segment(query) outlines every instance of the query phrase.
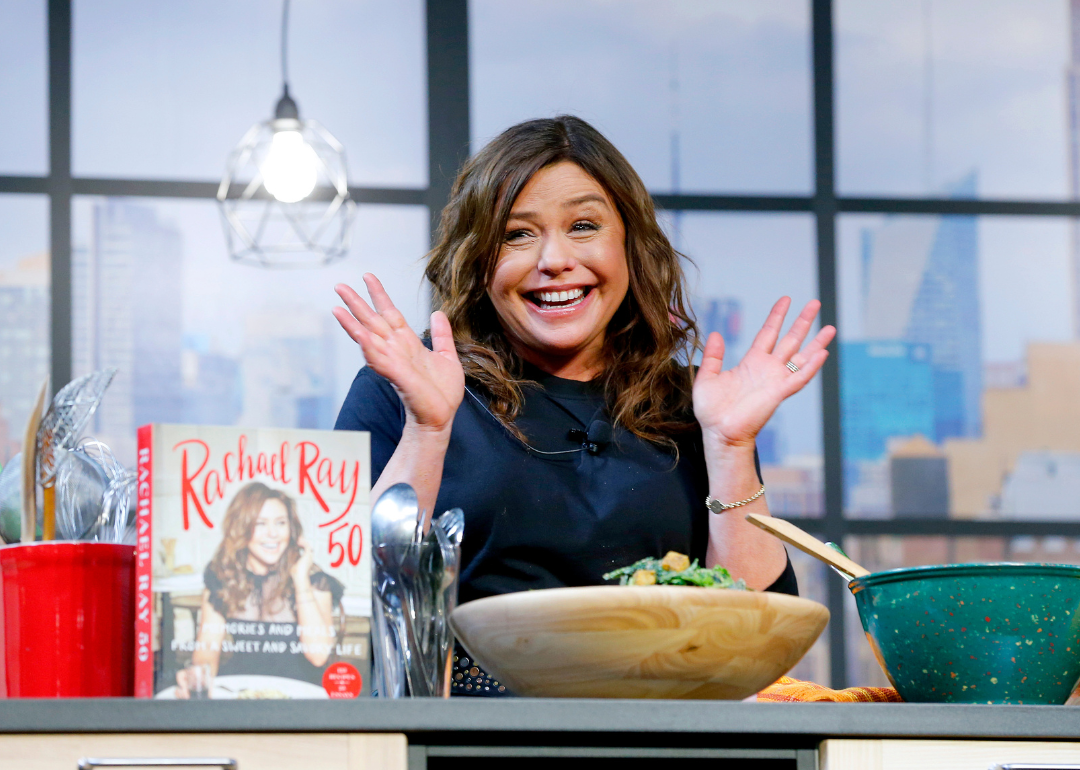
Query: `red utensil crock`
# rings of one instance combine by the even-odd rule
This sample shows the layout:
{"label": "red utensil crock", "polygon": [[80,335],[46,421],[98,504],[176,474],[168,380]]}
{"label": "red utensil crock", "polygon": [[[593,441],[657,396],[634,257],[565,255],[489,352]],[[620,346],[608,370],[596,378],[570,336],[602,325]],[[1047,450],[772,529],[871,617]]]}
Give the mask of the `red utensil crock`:
{"label": "red utensil crock", "polygon": [[87,697],[132,696],[134,687],[134,612],[135,546],[104,543],[49,541],[0,547],[0,638],[3,655],[0,661],[0,694],[9,697]]}

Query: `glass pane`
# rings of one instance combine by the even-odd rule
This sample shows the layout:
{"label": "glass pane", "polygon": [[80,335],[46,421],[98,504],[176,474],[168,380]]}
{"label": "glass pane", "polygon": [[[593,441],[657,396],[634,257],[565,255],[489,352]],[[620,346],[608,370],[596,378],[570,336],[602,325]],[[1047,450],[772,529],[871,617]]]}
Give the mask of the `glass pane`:
{"label": "glass pane", "polygon": [[[800,214],[662,213],[664,224],[676,248],[694,262],[685,266],[694,309],[702,335],[719,330],[726,340],[725,367],[733,367],[741,360],[775,301],[784,295],[790,296],[796,309],[817,296],[814,223],[811,216]],[[784,402],[758,436],[758,448],[770,509],[774,514],[799,517],[823,515],[823,476],[820,378],[815,378],[804,390]],[[789,324],[798,312],[789,312]]]}
{"label": "glass pane", "polygon": [[27,422],[42,383],[49,374],[50,360],[50,271],[48,247],[48,200],[43,196],[17,195],[0,195],[0,232],[5,236],[0,241],[0,465],[7,463],[22,447]]}
{"label": "glass pane", "polygon": [[1080,375],[1080,343],[1077,339],[1078,295],[1073,288],[1080,252],[1074,251],[1070,220],[1020,217],[848,216],[840,222],[840,302],[842,421],[846,511],[862,517],[931,517],[1072,520],[1080,511],[1080,404],[1075,397]]}
{"label": "glass pane", "polygon": [[811,96],[809,4],[806,0],[702,0],[663,4],[642,0],[613,3],[602,0],[475,0],[469,3],[471,118],[474,150],[507,127],[522,120],[571,113],[591,122],[619,147],[654,192],[808,192],[811,188]]}
{"label": "glass pane", "polygon": [[26,174],[41,175],[48,172],[47,48],[46,7],[44,0],[0,0],[0,104],[4,105],[5,120],[0,123],[0,174]]}
{"label": "glass pane", "polygon": [[844,194],[1009,198],[1057,198],[1077,196],[1078,140],[1080,136],[1080,46],[1070,42],[1070,29],[1077,29],[1079,5],[1059,0],[884,0],[870,4],[861,0],[839,0],[835,5],[838,185]]}
{"label": "glass pane", "polygon": [[[923,536],[845,537],[844,547],[848,555],[871,571],[940,564],[982,562],[1035,562],[1069,564],[1080,564],[1080,540],[1060,537],[1017,537],[1011,538]],[[848,593],[845,601],[847,646],[847,665],[850,681],[853,685],[890,686],[865,637],[853,597]]]}
{"label": "glass pane", "polygon": [[[74,173],[85,176],[214,180],[221,177],[228,153],[254,123],[270,118],[281,91],[280,38],[281,4],[244,0],[222,3],[199,2],[147,3],[136,0],[76,0],[74,7],[73,155]],[[299,105],[302,117],[320,122],[345,145],[353,184],[424,187],[427,178],[424,19],[421,0],[387,3],[374,0],[325,0],[291,4],[288,59],[291,93]]]}
{"label": "glass pane", "polygon": [[120,368],[90,429],[129,464],[134,458],[135,428],[152,421],[273,427],[331,428],[353,377],[363,362],[359,349],[338,326],[329,311],[338,301],[332,287],[341,281],[360,287],[363,271],[375,272],[417,330],[427,328],[428,295],[421,282],[429,219],[426,207],[361,205],[354,226],[351,255],[329,266],[310,270],[270,270],[237,264],[228,258],[216,203],[207,201],[77,197],[74,210],[73,319],[75,373],[111,366]]}

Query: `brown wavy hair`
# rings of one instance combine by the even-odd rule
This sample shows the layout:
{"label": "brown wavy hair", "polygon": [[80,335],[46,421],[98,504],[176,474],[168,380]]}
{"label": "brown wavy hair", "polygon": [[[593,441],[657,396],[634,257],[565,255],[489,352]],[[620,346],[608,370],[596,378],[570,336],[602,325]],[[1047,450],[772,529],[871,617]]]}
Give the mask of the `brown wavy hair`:
{"label": "brown wavy hair", "polygon": [[267,501],[274,500],[281,502],[287,513],[290,531],[290,541],[284,553],[267,577],[276,576],[269,595],[257,597],[260,606],[280,606],[281,601],[291,607],[295,597],[295,590],[289,574],[302,554],[298,542],[302,534],[302,525],[296,513],[294,500],[288,495],[258,482],[252,482],[240,489],[229,504],[222,525],[223,530],[222,541],[208,567],[220,579],[221,587],[216,598],[224,608],[226,617],[233,616],[246,606],[248,598],[256,589],[251,573],[247,568],[248,549],[260,511]]}
{"label": "brown wavy hair", "polygon": [[434,289],[434,305],[448,316],[465,374],[486,388],[491,412],[519,438],[525,438],[513,423],[522,408],[523,362],[511,348],[487,291],[495,270],[513,203],[530,179],[541,169],[565,160],[577,164],[607,191],[624,223],[629,285],[627,295],[611,320],[604,339],[602,385],[612,420],[642,439],[675,449],[671,435],[693,427],[689,360],[698,342],[696,326],[685,293],[681,260],[657,222],[652,197],[628,161],[600,132],[578,117],[565,115],[554,118],[530,120],[507,129],[465,163],[453,186],[448,205],[443,209],[434,248],[428,255],[426,274]]}

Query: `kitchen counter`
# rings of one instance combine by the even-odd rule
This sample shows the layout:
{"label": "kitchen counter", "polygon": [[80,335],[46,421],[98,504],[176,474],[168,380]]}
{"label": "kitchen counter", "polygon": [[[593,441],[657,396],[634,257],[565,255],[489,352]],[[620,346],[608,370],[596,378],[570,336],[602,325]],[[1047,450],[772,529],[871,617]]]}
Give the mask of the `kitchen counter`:
{"label": "kitchen counter", "polygon": [[403,732],[411,737],[432,737],[462,743],[498,736],[503,743],[559,734],[562,741],[653,745],[671,740],[677,733],[679,742],[712,745],[741,744],[810,746],[825,737],[916,737],[1080,740],[1080,709],[1072,707],[909,704],[752,703],[703,701],[454,698],[448,701],[429,699],[333,701],[151,701],[131,699],[0,700],[0,733],[83,732],[321,732],[336,731]]}
{"label": "kitchen counter", "polygon": [[301,741],[299,733],[398,734],[408,739],[408,770],[439,766],[453,759],[470,758],[475,767],[502,765],[510,758],[562,758],[569,770],[577,760],[671,758],[687,760],[743,759],[739,767],[788,767],[803,770],[819,767],[819,749],[828,738],[834,746],[869,746],[867,739],[907,746],[945,741],[1021,741],[1080,747],[1080,711],[1070,707],[902,704],[754,703],[687,701],[566,700],[512,699],[494,700],[457,698],[450,701],[422,699],[394,701],[214,701],[197,703],[124,699],[74,700],[0,700],[0,748],[7,734],[96,734],[257,733],[290,734]]}

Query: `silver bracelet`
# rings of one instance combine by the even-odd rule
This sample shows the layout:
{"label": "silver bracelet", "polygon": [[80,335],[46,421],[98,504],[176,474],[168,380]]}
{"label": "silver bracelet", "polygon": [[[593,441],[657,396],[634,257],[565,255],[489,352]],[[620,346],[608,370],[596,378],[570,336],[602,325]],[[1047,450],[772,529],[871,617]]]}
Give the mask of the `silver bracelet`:
{"label": "silver bracelet", "polygon": [[762,496],[765,492],[765,486],[763,483],[761,487],[752,497],[733,503],[727,504],[718,501],[708,496],[706,498],[706,505],[711,512],[716,513],[721,513],[726,510],[747,505]]}

